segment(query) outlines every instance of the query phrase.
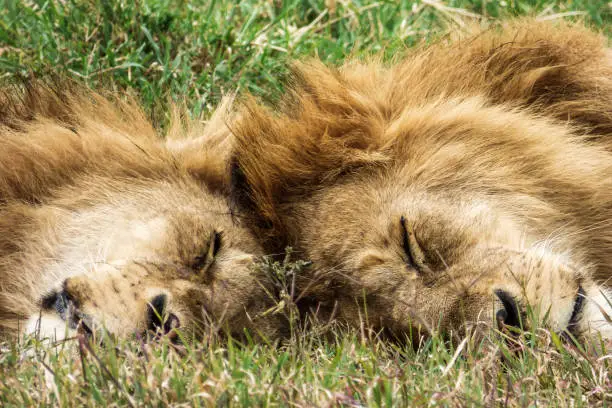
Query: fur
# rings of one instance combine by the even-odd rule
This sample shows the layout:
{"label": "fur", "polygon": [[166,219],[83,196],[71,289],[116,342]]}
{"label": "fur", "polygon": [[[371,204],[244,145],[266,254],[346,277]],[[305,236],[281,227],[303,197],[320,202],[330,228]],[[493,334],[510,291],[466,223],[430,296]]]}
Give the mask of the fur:
{"label": "fur", "polygon": [[[296,63],[284,97],[271,109],[248,97],[243,104],[242,119],[233,125],[237,141],[233,163],[233,197],[242,208],[258,213],[259,221],[253,224],[270,252],[289,244],[315,265],[303,279],[301,293],[356,326],[363,321],[365,303],[370,324],[404,334],[439,327],[446,331],[460,331],[466,322],[492,321],[490,312],[517,304],[522,314],[529,303],[549,312],[550,328],[575,334],[597,333],[611,338],[609,293],[612,262],[612,58],[604,37],[579,25],[522,20],[414,50],[390,65],[374,59],[365,62],[349,61],[336,69],[315,60]],[[586,308],[571,318],[578,298],[589,299]],[[405,235],[416,237],[409,251]]]}

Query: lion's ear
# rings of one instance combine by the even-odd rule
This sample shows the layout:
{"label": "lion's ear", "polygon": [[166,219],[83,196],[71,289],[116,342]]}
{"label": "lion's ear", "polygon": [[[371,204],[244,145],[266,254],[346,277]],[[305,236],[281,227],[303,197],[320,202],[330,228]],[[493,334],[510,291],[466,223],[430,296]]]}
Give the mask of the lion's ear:
{"label": "lion's ear", "polygon": [[230,108],[234,97],[229,96],[224,98],[220,105],[209,120],[205,121],[195,120],[185,120],[181,111],[175,108],[172,115],[171,125],[165,139],[166,147],[173,155],[179,165],[183,168],[193,177],[203,183],[213,191],[227,192],[230,187],[230,174],[229,167],[234,140],[230,127],[231,122],[234,118]]}
{"label": "lion's ear", "polygon": [[209,189],[216,192],[224,192],[228,191],[230,186],[229,163],[231,147],[226,146],[227,142],[222,140],[218,141],[212,141],[205,136],[188,140],[178,143],[175,141],[166,141],[166,145],[172,154],[178,166],[184,169],[192,177],[205,185]]}

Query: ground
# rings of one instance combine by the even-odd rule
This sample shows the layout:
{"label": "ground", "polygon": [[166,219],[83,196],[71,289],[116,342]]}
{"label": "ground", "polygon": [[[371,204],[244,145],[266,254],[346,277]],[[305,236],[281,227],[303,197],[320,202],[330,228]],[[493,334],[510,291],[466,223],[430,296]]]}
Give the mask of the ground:
{"label": "ground", "polygon": [[[212,340],[177,353],[166,343],[146,346],[134,341],[101,348],[84,344],[76,356],[68,348],[44,349],[32,339],[0,347],[0,404],[6,406],[59,405],[122,405],[250,406],[277,405],[318,406],[491,405],[530,406],[539,405],[612,406],[611,356],[591,355],[576,347],[565,345],[553,334],[536,329],[511,347],[498,336],[448,346],[439,338],[433,338],[416,352],[406,345],[380,340],[375,333],[352,331],[318,322],[304,327],[296,322],[291,340],[278,345],[236,344]],[[140,98],[155,124],[163,128],[168,120],[166,107],[171,99],[185,105],[195,118],[207,116],[225,92],[243,88],[272,100],[279,94],[287,60],[316,55],[328,62],[383,51],[387,58],[401,54],[402,49],[473,23],[519,15],[535,15],[541,18],[582,18],[594,27],[612,36],[612,3],[600,0],[552,1],[545,0],[365,1],[334,0],[242,1],[90,0],[44,1],[0,0],[0,77],[8,78],[56,72],[81,79],[91,85],[132,92]],[[269,263],[262,266],[278,274],[281,287],[297,266]],[[289,295],[282,304],[291,313]]]}

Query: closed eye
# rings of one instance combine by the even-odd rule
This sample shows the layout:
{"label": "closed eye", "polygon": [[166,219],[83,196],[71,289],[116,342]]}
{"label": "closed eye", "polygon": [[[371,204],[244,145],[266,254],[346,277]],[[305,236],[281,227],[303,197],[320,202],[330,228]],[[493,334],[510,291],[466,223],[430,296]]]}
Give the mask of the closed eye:
{"label": "closed eye", "polygon": [[222,232],[212,231],[208,244],[205,251],[195,257],[191,265],[191,268],[199,273],[206,273],[206,272],[214,262],[216,257],[219,252],[221,248],[223,243],[222,238]]}
{"label": "closed eye", "polygon": [[223,236],[222,232],[214,231],[213,232],[211,242],[212,247],[211,249],[211,253],[213,257],[216,257],[222,245],[222,236]]}
{"label": "closed eye", "polygon": [[430,275],[432,272],[431,268],[427,265],[425,255],[417,240],[414,230],[410,224],[409,224],[404,216],[401,216],[400,221],[402,229],[402,243],[405,254],[408,260],[408,264],[415,269],[422,275]]}

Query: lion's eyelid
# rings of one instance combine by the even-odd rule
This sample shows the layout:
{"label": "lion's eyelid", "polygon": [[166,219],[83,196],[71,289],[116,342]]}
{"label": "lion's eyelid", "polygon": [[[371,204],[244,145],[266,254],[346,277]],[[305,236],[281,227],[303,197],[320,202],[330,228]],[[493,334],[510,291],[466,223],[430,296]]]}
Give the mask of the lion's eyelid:
{"label": "lion's eyelid", "polygon": [[208,243],[208,248],[207,246],[206,252],[201,255],[196,256],[192,265],[192,268],[200,275],[207,278],[207,273],[214,261],[216,256],[222,245],[222,233],[215,230],[214,229],[211,233]]}
{"label": "lion's eyelid", "polygon": [[401,216],[400,221],[402,227],[403,239],[403,249],[409,259],[409,263],[423,275],[430,275],[432,271],[427,264],[426,261],[425,255],[417,240],[413,227],[409,224],[404,216]]}

